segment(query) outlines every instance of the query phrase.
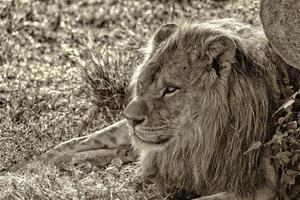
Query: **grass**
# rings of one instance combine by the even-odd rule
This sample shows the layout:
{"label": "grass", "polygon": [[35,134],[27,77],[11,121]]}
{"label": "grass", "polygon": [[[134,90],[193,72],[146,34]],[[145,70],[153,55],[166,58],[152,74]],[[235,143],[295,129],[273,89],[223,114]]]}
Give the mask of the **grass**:
{"label": "grass", "polygon": [[147,186],[142,186],[134,189],[133,183],[139,186],[140,180],[133,177],[135,164],[124,166],[111,166],[98,172],[87,174],[82,174],[74,169],[64,172],[60,172],[50,166],[40,166],[36,169],[17,173],[5,173],[10,167],[19,162],[29,159],[33,159],[61,142],[74,137],[85,135],[102,128],[120,119],[120,113],[128,101],[129,94],[126,88],[132,71],[142,60],[142,48],[146,43],[148,39],[160,25],[170,21],[198,19],[203,20],[224,17],[236,17],[253,24],[258,17],[258,10],[259,0],[233,0],[217,3],[210,0],[195,1],[157,0],[153,1],[147,0],[114,0],[110,1],[100,0],[51,0],[47,1],[37,0],[7,0],[0,3],[0,148],[0,170],[3,174],[0,178],[0,199],[164,199],[161,195]]}
{"label": "grass", "polygon": [[0,196],[0,200],[23,199],[40,199],[51,200],[56,199],[60,200],[89,199],[130,199],[134,200],[141,199],[164,199],[158,192],[148,186],[143,185],[139,180],[132,176],[136,167],[135,165],[129,165],[122,167],[115,165],[111,165],[101,172],[92,172],[88,174],[85,174],[80,171],[71,168],[70,171],[65,172],[61,172],[52,167],[40,165],[32,171],[21,172],[13,174],[8,174],[4,177],[0,177],[0,188],[5,188],[9,191],[1,191]]}

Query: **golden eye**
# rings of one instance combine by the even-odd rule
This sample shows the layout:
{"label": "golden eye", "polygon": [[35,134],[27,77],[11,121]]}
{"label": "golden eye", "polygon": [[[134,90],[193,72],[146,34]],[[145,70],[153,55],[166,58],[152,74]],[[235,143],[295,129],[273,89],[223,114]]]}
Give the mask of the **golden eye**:
{"label": "golden eye", "polygon": [[173,86],[169,86],[167,87],[166,87],[163,93],[163,96],[174,93],[174,92],[178,90],[179,88]]}

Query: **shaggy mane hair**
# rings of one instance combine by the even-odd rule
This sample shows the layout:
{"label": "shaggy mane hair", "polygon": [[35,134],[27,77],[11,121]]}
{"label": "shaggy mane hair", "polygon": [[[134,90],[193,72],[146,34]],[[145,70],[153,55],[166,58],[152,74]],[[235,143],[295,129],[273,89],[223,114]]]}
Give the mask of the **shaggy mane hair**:
{"label": "shaggy mane hair", "polygon": [[[253,143],[259,141],[263,143],[273,135],[274,129],[271,117],[274,112],[286,97],[285,87],[295,81],[289,72],[290,67],[285,64],[273,51],[260,27],[253,27],[231,20],[218,20],[205,23],[190,23],[182,25],[172,34],[168,40],[160,45],[152,44],[146,59],[150,58],[155,53],[166,52],[173,52],[180,44],[187,52],[191,52],[191,47],[204,42],[213,36],[224,34],[230,37],[236,42],[237,48],[235,61],[232,65],[232,69],[227,85],[223,87],[228,95],[222,95],[225,91],[211,90],[206,91],[198,105],[193,105],[196,111],[192,125],[186,129],[185,137],[175,140],[162,149],[142,149],[142,154],[140,158],[140,173],[144,178],[153,180],[165,193],[177,191],[192,193],[199,195],[207,195],[223,191],[233,192],[241,196],[254,197],[257,190],[266,186],[274,187],[268,180],[267,173],[262,164],[264,150],[260,149],[247,152]],[[210,82],[212,77],[199,76],[200,83]]]}

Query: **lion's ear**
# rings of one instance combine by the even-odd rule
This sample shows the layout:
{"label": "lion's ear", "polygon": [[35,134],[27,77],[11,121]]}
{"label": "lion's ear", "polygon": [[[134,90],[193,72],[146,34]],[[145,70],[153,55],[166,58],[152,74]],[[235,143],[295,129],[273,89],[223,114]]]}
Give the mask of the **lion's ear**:
{"label": "lion's ear", "polygon": [[217,60],[217,61],[219,64],[224,63],[230,63],[230,64],[234,62],[235,55],[236,51],[236,45],[235,41],[231,38],[227,36],[223,35],[220,35],[208,40],[205,44],[204,47],[204,53],[208,56],[213,60]]}
{"label": "lion's ear", "polygon": [[164,25],[159,28],[156,32],[154,36],[154,42],[157,44],[159,44],[167,39],[177,30],[178,26],[177,24],[173,23],[168,23]]}

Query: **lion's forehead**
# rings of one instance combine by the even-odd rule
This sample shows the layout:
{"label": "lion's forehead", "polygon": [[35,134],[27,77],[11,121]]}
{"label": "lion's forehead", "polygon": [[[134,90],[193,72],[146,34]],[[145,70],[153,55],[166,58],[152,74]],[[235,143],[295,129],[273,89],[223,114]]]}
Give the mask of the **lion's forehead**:
{"label": "lion's forehead", "polygon": [[146,91],[150,87],[155,90],[160,89],[166,85],[170,84],[173,85],[183,85],[188,81],[188,77],[192,70],[188,63],[188,59],[186,54],[184,51],[178,50],[179,51],[170,52],[164,51],[157,55],[148,62],[145,63],[141,68],[137,76],[137,81],[141,82]]}
{"label": "lion's forehead", "polygon": [[[191,65],[193,65],[192,56],[196,52],[199,58],[201,53],[200,49],[204,41],[211,37],[218,34],[225,33],[230,35],[230,32],[235,32],[239,30],[238,28],[232,29],[231,21],[225,20],[223,21],[219,21],[208,23],[203,23],[184,26],[180,27],[173,35],[158,48],[152,49],[151,55],[145,63],[137,70],[134,82],[140,81],[143,85],[146,91],[153,83],[159,86],[162,83],[167,82],[175,84],[180,84],[182,85],[189,81],[190,75],[197,73],[198,69],[193,69]],[[198,66],[199,69],[201,66]]]}

